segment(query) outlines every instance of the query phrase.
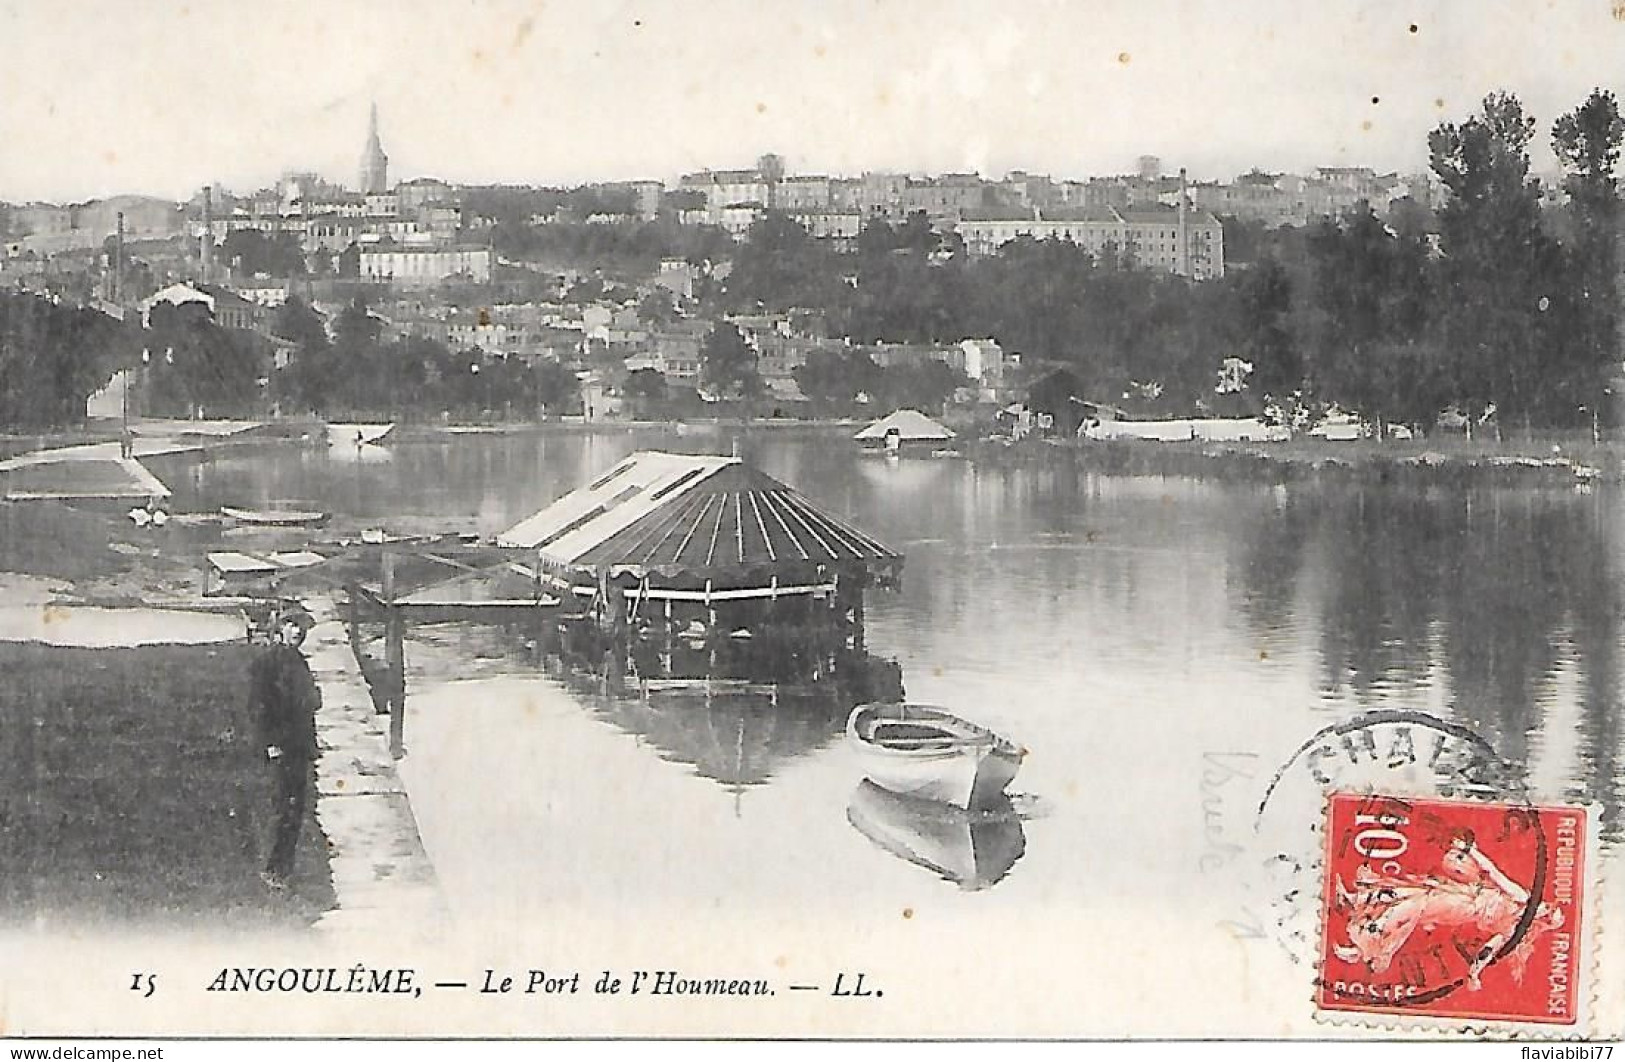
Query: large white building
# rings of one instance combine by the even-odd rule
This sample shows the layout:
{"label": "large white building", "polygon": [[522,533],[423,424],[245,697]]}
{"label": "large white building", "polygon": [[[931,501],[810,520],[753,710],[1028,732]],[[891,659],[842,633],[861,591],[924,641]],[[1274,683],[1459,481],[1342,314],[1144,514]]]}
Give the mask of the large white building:
{"label": "large white building", "polygon": [[468,247],[375,245],[359,247],[359,274],[362,279],[404,286],[434,285],[452,278],[461,278],[480,283],[490,282],[492,272],[492,251],[487,247]]}
{"label": "large white building", "polygon": [[1037,209],[1019,214],[1008,210],[1001,216],[971,214],[957,223],[954,230],[963,238],[967,251],[974,255],[992,254],[1009,242],[1024,237],[1061,240],[1077,244],[1097,256],[1110,250],[1129,255],[1140,266],[1200,280],[1224,276],[1223,227],[1213,214],[1198,210],[1181,211],[1172,207],[1147,207],[1129,210],[1107,207],[1057,211],[1047,214]]}

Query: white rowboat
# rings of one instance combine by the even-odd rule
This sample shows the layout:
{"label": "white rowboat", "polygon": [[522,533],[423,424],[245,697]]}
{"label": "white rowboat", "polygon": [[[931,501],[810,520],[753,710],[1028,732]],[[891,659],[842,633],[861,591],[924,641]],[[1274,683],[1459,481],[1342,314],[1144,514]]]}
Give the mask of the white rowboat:
{"label": "white rowboat", "polygon": [[220,510],[223,516],[243,524],[265,526],[310,526],[322,523],[329,517],[327,513],[316,511],[292,510],[252,510],[226,506],[222,506]]}
{"label": "white rowboat", "polygon": [[897,703],[876,703],[860,706],[848,719],[847,737],[862,755],[865,772],[872,781],[893,793],[946,803],[973,811],[995,806],[1018,770],[1027,750],[993,732],[934,706]]}

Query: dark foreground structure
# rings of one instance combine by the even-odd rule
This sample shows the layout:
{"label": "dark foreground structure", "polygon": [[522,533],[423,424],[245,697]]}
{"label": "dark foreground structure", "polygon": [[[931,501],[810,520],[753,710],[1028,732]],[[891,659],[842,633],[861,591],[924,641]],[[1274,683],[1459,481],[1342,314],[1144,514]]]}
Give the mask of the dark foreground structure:
{"label": "dark foreground structure", "polygon": [[0,825],[0,911],[11,925],[102,922],[290,927],[306,925],[334,904],[325,840],[314,815],[314,714],[318,693],[303,658],[292,649],[221,645],[86,649],[0,643],[0,648]]}

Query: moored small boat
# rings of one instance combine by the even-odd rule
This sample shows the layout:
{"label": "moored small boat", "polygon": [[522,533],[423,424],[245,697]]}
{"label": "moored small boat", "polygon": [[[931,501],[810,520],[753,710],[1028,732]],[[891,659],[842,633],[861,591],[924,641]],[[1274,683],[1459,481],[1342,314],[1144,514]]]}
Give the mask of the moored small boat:
{"label": "moored small boat", "polygon": [[934,706],[898,703],[876,703],[859,706],[848,719],[847,736],[863,757],[865,772],[872,781],[893,792],[977,810],[995,806],[1018,770],[1027,750],[991,731]]}
{"label": "moored small boat", "polygon": [[357,447],[379,443],[394,430],[394,423],[381,424],[331,423],[327,426],[327,440],[331,447]]}
{"label": "moored small boat", "polygon": [[262,526],[314,526],[326,522],[328,513],[316,511],[281,509],[254,510],[227,506],[222,506],[220,510],[223,516],[243,524]]}

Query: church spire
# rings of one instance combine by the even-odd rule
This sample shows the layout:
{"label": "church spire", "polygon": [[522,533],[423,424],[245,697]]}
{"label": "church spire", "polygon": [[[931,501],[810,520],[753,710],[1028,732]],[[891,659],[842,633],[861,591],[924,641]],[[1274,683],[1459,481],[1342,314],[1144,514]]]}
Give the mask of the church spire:
{"label": "church spire", "polygon": [[360,164],[359,181],[360,189],[363,193],[372,194],[387,192],[388,187],[388,158],[382,148],[378,128],[378,108],[374,101],[370,111],[368,138]]}

